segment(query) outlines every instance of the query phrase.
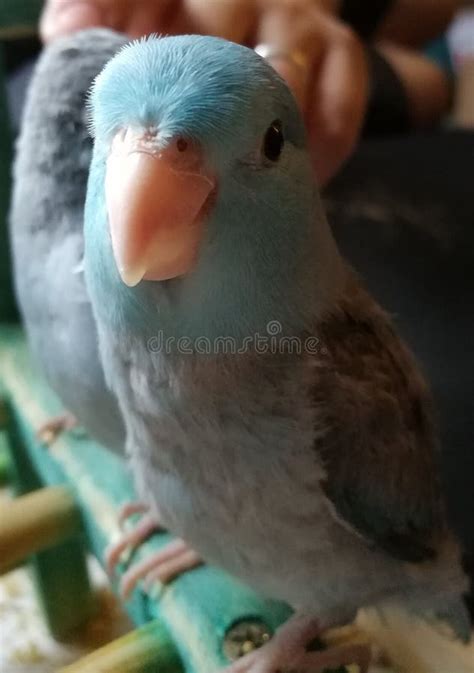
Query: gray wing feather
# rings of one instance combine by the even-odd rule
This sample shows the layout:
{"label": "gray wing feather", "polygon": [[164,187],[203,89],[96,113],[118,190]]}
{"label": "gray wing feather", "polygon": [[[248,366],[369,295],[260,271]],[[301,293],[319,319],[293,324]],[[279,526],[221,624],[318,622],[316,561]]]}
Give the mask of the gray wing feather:
{"label": "gray wing feather", "polygon": [[14,168],[14,189],[10,218],[16,292],[30,344],[50,383],[65,405],[98,441],[114,450],[123,451],[125,432],[116,400],[106,386],[99,357],[96,328],[83,274],[78,270],[83,256],[83,210],[92,147],[87,128],[86,96],[92,82],[104,65],[125,42],[125,37],[105,30],[91,30],[65,38],[47,48],[38,63],[28,94]]}
{"label": "gray wing feather", "polygon": [[426,560],[436,555],[436,541],[444,526],[444,513],[438,475],[436,430],[434,426],[430,393],[411,355],[395,333],[388,318],[355,282],[347,297],[339,306],[337,311],[320,325],[319,334],[325,356],[319,356],[314,398],[325,433],[315,444],[327,472],[324,488],[338,516],[372,543],[400,560],[414,562]]}

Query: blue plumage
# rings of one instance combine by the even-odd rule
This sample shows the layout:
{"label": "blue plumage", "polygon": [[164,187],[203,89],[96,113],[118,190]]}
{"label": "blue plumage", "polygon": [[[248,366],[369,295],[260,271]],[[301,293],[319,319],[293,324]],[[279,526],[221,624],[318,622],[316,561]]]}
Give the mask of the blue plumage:
{"label": "blue plumage", "polygon": [[[147,38],[126,46],[97,78],[90,97],[90,104],[93,111],[92,132],[97,139],[96,150],[110,142],[112,135],[128,120],[135,125],[158,124],[163,141],[181,133],[196,138],[206,145],[209,159],[222,170],[226,165],[232,166],[237,158],[256,153],[255,138],[263,135],[268,125],[275,117],[285,119],[285,131],[288,141],[301,150],[305,145],[305,131],[293,97],[288,88],[266,62],[249,49],[220,39],[194,36],[180,36],[166,39]],[[236,158],[236,145],[240,148]]]}
{"label": "blue plumage", "polygon": [[[304,130],[293,97],[275,72],[249,49],[219,39],[188,37],[148,40],[124,49],[97,79],[91,97],[93,129],[96,140],[91,171],[86,223],[90,246],[90,273],[96,276],[95,291],[103,295],[98,307],[118,328],[128,315],[130,329],[137,329],[141,324],[152,333],[163,329],[168,336],[231,336],[240,339],[258,332],[265,333],[266,324],[278,315],[284,332],[298,333],[308,325],[307,305],[318,307],[314,278],[318,273],[317,263],[326,266],[325,248],[333,244],[322,227],[314,227],[315,215],[320,208],[317,194],[313,186],[309,158],[306,151]],[[216,200],[208,220],[201,256],[193,274],[159,287],[140,287],[130,290],[121,283],[113,261],[106,223],[104,190],[105,160],[113,133],[123,126],[155,123],[165,139],[178,134],[201,141],[219,184]],[[274,167],[261,158],[261,144],[267,127],[276,118],[282,120],[286,144],[280,161]],[[290,300],[282,304],[281,295],[283,289]],[[288,177],[291,173],[292,185],[288,190]],[[115,302],[109,299],[115,288]]]}

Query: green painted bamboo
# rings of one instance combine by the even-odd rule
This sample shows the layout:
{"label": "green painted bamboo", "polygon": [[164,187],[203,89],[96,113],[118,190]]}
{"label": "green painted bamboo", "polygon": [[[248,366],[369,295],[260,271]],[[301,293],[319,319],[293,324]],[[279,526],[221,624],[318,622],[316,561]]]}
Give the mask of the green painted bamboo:
{"label": "green painted bamboo", "polygon": [[59,673],[183,673],[183,668],[178,654],[165,627],[159,621],[152,621],[85,657],[78,662],[62,669]]}
{"label": "green painted bamboo", "polygon": [[97,602],[91,586],[84,549],[84,545],[81,540],[75,539],[46,550],[32,557],[32,569],[37,595],[48,629],[57,640],[68,640],[76,630],[85,624],[96,611],[97,607]]}
{"label": "green painted bamboo", "polygon": [[[8,407],[4,399],[2,382],[0,378],[0,431],[8,429],[9,416],[8,415]],[[2,328],[0,324],[0,339],[2,332]]]}
{"label": "green painted bamboo", "polygon": [[0,487],[6,486],[11,481],[12,477],[12,468],[8,446],[8,440],[6,432],[0,431]]}

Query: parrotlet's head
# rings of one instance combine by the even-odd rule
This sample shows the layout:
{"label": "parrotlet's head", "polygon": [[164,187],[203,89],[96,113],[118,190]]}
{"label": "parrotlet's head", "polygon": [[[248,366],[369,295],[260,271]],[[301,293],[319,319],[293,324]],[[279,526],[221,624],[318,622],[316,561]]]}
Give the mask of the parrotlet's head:
{"label": "parrotlet's head", "polygon": [[95,144],[86,217],[86,249],[99,246],[113,259],[117,279],[143,297],[142,287],[159,284],[171,291],[177,314],[192,322],[193,311],[213,310],[212,320],[219,312],[216,305],[248,322],[249,329],[277,317],[277,307],[286,301],[294,306],[289,312],[298,313],[301,296],[307,299],[316,289],[314,281],[318,259],[329,268],[331,241],[317,205],[310,160],[307,152],[304,126],[291,92],[273,69],[250,49],[212,37],[183,36],[167,38],[152,38],[132,43],[114,57],[95,81],[90,98],[92,132]]}

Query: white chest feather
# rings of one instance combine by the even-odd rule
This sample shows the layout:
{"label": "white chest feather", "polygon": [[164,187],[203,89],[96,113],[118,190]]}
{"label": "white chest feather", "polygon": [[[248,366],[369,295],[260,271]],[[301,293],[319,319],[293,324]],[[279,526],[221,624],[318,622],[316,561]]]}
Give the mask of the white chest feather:
{"label": "white chest feather", "polygon": [[[139,353],[134,361],[128,361],[120,378],[125,383],[121,396],[127,400],[128,447],[141,496],[158,503],[162,515],[170,528],[199,547],[206,546],[205,553],[220,564],[227,547],[231,556],[244,555],[247,548],[258,549],[257,542],[287,539],[287,545],[298,545],[294,531],[301,519],[327,517],[326,506],[318,495],[323,472],[312,446],[314,439],[314,412],[304,388],[303,363],[296,363],[291,370],[284,366],[271,366],[265,371],[254,372],[246,363],[217,361],[207,358],[173,364],[162,355]],[[150,365],[144,368],[145,357]]]}

